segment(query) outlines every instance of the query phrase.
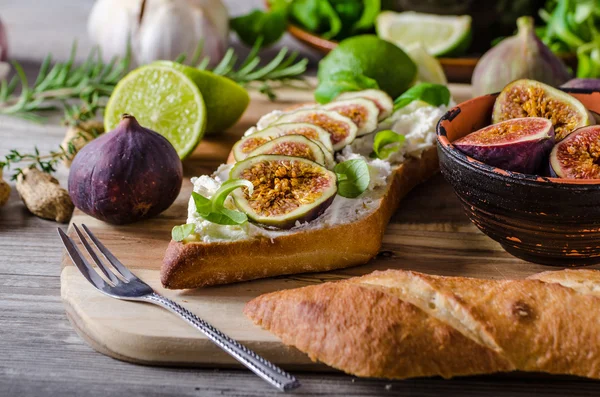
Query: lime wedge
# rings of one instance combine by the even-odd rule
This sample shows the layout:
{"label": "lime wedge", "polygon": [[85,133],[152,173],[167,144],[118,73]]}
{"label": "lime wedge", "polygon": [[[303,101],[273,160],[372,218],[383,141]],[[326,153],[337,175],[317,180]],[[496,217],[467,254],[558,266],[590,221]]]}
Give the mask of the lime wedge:
{"label": "lime wedge", "polygon": [[411,12],[404,12],[398,13],[390,11],[386,11],[379,14],[376,21],[377,34],[383,39],[394,43],[403,49],[415,43],[421,43],[430,54],[437,57],[447,55],[458,55],[469,47],[471,36],[471,17],[467,15],[459,16],[444,16]]}
{"label": "lime wedge", "polygon": [[406,47],[405,51],[417,66],[417,80],[420,82],[425,82],[446,85],[447,83],[447,79],[441,64],[438,59],[429,54],[421,43],[416,43]]}
{"label": "lime wedge", "polygon": [[206,110],[202,94],[194,81],[182,73],[170,67],[158,65],[147,65],[134,70],[125,76],[116,86],[107,104],[104,115],[104,122],[106,131],[110,131],[116,127],[123,113],[134,115],[142,127],[148,128],[159,133],[168,139],[182,159],[191,153],[197,145],[204,134],[206,123]]}
{"label": "lime wedge", "polygon": [[170,61],[157,61],[152,64],[168,66],[180,71],[193,80],[200,90],[205,102],[207,113],[207,117],[206,134],[216,134],[224,131],[235,124],[240,118],[248,106],[250,99],[247,90],[229,78],[217,75],[209,71],[205,71]]}

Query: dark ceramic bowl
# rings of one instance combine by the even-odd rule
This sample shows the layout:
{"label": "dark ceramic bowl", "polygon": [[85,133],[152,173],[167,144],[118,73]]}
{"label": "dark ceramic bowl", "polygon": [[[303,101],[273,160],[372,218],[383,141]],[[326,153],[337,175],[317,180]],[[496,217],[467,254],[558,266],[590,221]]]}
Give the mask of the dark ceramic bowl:
{"label": "dark ceramic bowl", "polygon": [[[497,93],[472,99],[453,108],[441,119],[437,127],[438,149],[441,171],[445,178],[453,187],[471,221],[483,232],[502,245],[507,252],[525,260],[542,264],[564,266],[579,266],[600,263],[600,179],[588,180],[577,180],[554,178],[510,172],[487,165],[463,154],[453,146],[452,142],[491,123],[491,113]],[[600,112],[600,92],[586,92],[582,90],[565,90],[585,104],[589,110]]]}

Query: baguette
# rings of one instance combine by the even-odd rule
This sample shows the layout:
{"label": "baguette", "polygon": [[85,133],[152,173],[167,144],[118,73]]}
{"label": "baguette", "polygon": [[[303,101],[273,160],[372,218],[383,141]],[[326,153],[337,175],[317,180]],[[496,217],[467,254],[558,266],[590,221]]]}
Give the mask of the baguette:
{"label": "baguette", "polygon": [[596,315],[600,309],[600,271],[572,270],[542,273],[525,280],[490,280],[469,278],[433,276],[409,271],[389,270],[375,272],[362,277],[262,295],[247,303],[244,313],[258,325],[275,334],[286,344],[291,345],[308,354],[310,358],[357,376],[397,379],[433,376],[451,377],[513,371],[528,371],[579,376],[600,379],[600,321]]}
{"label": "baguette", "polygon": [[307,272],[318,272],[357,265],[366,263],[378,253],[386,226],[394,212],[398,209],[401,199],[414,187],[434,175],[439,168],[436,146],[424,151],[420,158],[409,158],[395,169],[390,177],[380,200],[378,207],[361,218],[351,223],[305,229],[293,233],[272,238],[264,237],[256,237],[228,242],[184,242],[171,241],[167,249],[161,270],[161,281],[164,287],[172,289],[192,288],[237,282],[279,275]]}

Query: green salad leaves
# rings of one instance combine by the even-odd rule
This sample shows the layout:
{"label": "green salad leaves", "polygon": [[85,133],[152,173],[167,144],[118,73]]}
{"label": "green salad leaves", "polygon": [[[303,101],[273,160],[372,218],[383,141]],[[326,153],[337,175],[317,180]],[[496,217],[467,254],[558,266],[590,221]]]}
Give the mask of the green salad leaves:
{"label": "green salad leaves", "polygon": [[262,46],[268,46],[278,41],[284,33],[288,23],[294,24],[310,32],[318,35],[326,39],[340,40],[362,32],[372,31],[377,16],[381,9],[381,0],[269,0],[269,9],[265,11],[256,9],[245,15],[234,18],[230,21],[230,26],[238,35],[241,41],[248,45],[252,45],[262,36]]}
{"label": "green salad leaves", "polygon": [[414,101],[420,100],[433,106],[448,105],[451,97],[450,92],[447,86],[438,84],[428,83],[420,83],[410,88],[397,98],[394,102],[394,111],[402,108]]}
{"label": "green salad leaves", "polygon": [[[240,225],[248,221],[247,215],[242,212],[225,208],[224,203],[228,195],[236,189],[244,187],[248,189],[251,195],[253,191],[253,186],[250,181],[243,179],[230,179],[223,183],[219,189],[213,194],[211,198],[207,198],[193,191],[191,195],[196,207],[196,212],[203,218],[210,222],[222,225]],[[172,238],[176,241],[181,241],[193,233],[195,227],[194,223],[176,226],[172,230]]]}
{"label": "green salad leaves", "polygon": [[338,194],[343,197],[350,198],[356,198],[368,188],[370,181],[369,167],[365,160],[359,158],[345,161],[336,165],[334,168],[337,178]]}

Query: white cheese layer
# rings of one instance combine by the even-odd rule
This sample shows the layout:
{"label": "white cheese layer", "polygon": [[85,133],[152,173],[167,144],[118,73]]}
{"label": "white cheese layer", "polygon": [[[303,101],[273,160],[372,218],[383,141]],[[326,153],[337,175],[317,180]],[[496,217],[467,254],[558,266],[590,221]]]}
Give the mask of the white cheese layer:
{"label": "white cheese layer", "polygon": [[[358,138],[351,144],[345,147],[336,157],[339,162],[355,158],[363,158],[369,166],[371,180],[368,189],[358,198],[351,199],[336,195],[332,203],[320,217],[310,222],[296,224],[292,229],[286,230],[265,228],[248,222],[243,225],[221,225],[208,222],[197,213],[192,198],[189,202],[187,223],[195,223],[195,231],[198,239],[205,242],[232,241],[260,236],[271,238],[300,231],[321,228],[355,221],[378,208],[381,199],[385,193],[388,180],[394,169],[404,161],[406,157],[419,157],[424,150],[435,145],[437,122],[447,110],[446,106],[435,107],[422,105],[423,103],[414,102],[395,113],[383,122],[379,129],[390,129],[406,136],[406,144],[386,160],[370,158],[375,133]],[[192,179],[194,191],[206,197],[211,197],[228,177],[232,166],[223,164],[215,172],[212,176],[202,176]],[[232,198],[228,197],[225,202],[225,206],[230,209],[236,209]]]}

